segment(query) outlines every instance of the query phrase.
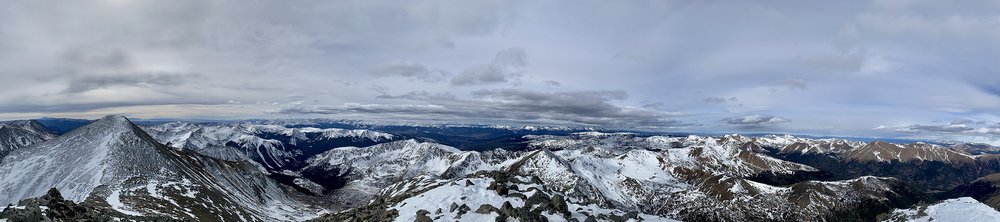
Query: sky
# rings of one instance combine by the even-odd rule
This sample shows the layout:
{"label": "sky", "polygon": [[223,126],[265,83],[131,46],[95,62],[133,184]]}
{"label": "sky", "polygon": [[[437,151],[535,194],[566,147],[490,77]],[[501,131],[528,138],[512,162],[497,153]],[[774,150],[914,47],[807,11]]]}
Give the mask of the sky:
{"label": "sky", "polygon": [[1000,33],[1000,2],[994,1],[858,1],[448,1],[429,0],[399,1],[141,1],[119,0],[75,1],[11,0],[0,9],[0,120],[48,117],[94,118],[109,114],[123,114],[137,118],[241,119],[246,118],[314,118],[589,126],[677,132],[775,132],[796,134],[938,138],[987,142],[1000,142]]}

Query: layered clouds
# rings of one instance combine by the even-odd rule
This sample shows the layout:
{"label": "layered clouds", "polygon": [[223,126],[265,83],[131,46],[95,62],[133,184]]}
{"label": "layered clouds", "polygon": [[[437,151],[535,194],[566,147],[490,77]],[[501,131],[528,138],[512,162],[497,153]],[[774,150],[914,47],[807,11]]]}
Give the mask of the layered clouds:
{"label": "layered clouds", "polygon": [[691,125],[673,119],[684,114],[647,108],[615,105],[615,102],[625,101],[629,97],[625,91],[587,91],[545,92],[515,89],[474,90],[469,98],[459,98],[451,94],[434,94],[421,91],[416,91],[398,95],[380,95],[379,98],[394,100],[403,100],[416,102],[420,105],[391,103],[368,104],[348,103],[340,106],[296,104],[267,112],[292,115],[303,114],[350,115],[369,116],[366,118],[378,118],[418,120],[422,119],[458,121],[470,123],[483,122],[491,123],[500,122],[531,124],[584,125],[614,128],[634,127],[645,129],[652,128],[656,129],[681,127]]}
{"label": "layered clouds", "polygon": [[767,115],[755,114],[751,115],[729,118],[723,120],[729,124],[747,127],[763,127],[769,124],[774,124],[778,123],[789,122],[789,120],[778,117]]}
{"label": "layered clouds", "polygon": [[289,118],[306,117],[562,124],[694,132],[778,132],[835,135],[974,138],[996,138],[994,123],[1000,122],[1000,67],[992,58],[1000,57],[1000,18],[994,13],[1000,6],[991,0],[958,5],[935,1],[807,2],[720,2],[686,1],[619,2],[599,1],[308,1],[291,3],[264,1],[106,1],[86,2],[12,1],[0,11],[0,119],[48,116],[94,117],[109,113],[122,113],[140,117],[261,118]]}
{"label": "layered clouds", "polygon": [[519,48],[511,48],[498,52],[496,56],[491,63],[472,67],[464,70],[461,74],[451,79],[451,84],[458,86],[497,83],[503,83],[518,80],[524,71],[523,69],[526,65],[526,55],[523,49]]}

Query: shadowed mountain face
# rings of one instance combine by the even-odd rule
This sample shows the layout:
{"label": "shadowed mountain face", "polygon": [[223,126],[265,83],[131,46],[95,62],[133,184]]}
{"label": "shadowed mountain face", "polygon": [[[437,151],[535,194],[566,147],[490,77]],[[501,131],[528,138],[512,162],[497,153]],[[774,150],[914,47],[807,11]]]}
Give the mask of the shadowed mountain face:
{"label": "shadowed mountain face", "polygon": [[817,141],[796,142],[784,144],[762,141],[769,154],[781,159],[808,165],[829,173],[831,179],[845,179],[868,175],[898,178],[918,188],[929,192],[947,190],[995,172],[1000,172],[1000,164],[997,164],[998,156],[992,154],[972,155],[963,152],[959,149],[924,143],[914,143],[902,145],[877,141],[865,144],[835,140],[827,141],[815,140]]}
{"label": "shadowed mountain face", "polygon": [[971,197],[995,209],[1000,210],[1000,173],[995,173],[977,179],[967,184],[962,185],[943,193],[939,194],[939,197],[943,199],[963,197]]}

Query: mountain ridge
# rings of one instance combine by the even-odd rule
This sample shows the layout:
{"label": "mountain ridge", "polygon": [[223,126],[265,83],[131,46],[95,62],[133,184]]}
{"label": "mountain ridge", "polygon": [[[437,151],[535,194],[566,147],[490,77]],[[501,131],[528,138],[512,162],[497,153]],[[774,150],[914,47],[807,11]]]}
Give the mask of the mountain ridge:
{"label": "mountain ridge", "polygon": [[[245,162],[230,162],[197,154],[180,152],[159,144],[150,136],[123,116],[108,116],[57,138],[23,149],[17,150],[0,162],[0,174],[5,176],[0,182],[2,191],[13,195],[5,195],[0,202],[15,203],[20,199],[42,195],[50,188],[58,188],[67,200],[102,205],[130,215],[157,215],[191,219],[224,221],[251,217],[260,220],[272,217],[286,217],[279,214],[287,210],[266,208],[267,204],[279,204],[285,207],[306,209],[285,194],[283,188],[268,179],[256,165]],[[36,174],[19,169],[35,169],[45,173]],[[289,217],[299,213],[290,211],[283,213]],[[25,184],[26,181],[37,181]]]}
{"label": "mountain ridge", "polygon": [[[0,160],[0,190],[13,192],[7,203],[46,194],[47,186],[55,186],[69,201],[123,213],[126,217],[147,216],[205,220],[296,221],[309,219],[354,218],[346,214],[355,213],[392,220],[463,218],[470,220],[502,218],[568,220],[678,219],[687,221],[724,220],[796,221],[807,220],[872,220],[882,214],[938,198],[923,181],[953,180],[930,188],[946,190],[961,184],[974,183],[979,174],[1000,170],[1000,164],[991,165],[1000,155],[967,153],[960,148],[924,143],[903,144],[778,136],[755,137],[735,134],[719,136],[694,136],[648,135],[618,132],[586,132],[520,135],[512,134],[491,149],[462,149],[422,137],[367,130],[249,124],[209,124],[169,123],[139,126],[123,116],[109,116],[58,137],[16,150],[13,155]],[[422,208],[428,197],[443,195],[449,199],[437,208]],[[24,168],[38,168],[53,175],[36,175]],[[328,143],[328,138],[346,138],[345,143]],[[278,158],[291,153],[296,159]],[[317,218],[320,212],[330,213]]]}

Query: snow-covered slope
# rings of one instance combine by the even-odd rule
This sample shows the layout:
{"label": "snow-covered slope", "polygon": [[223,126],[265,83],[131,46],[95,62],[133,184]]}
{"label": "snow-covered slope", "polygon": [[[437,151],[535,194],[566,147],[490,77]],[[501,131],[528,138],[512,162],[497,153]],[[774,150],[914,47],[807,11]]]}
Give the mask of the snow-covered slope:
{"label": "snow-covered slope", "polygon": [[769,135],[753,139],[763,146],[778,148],[778,152],[782,154],[839,154],[868,144],[860,141],[853,141],[841,139],[813,139],[801,138],[788,135]]}
{"label": "snow-covered slope", "polygon": [[337,148],[319,155],[308,161],[311,166],[333,167],[345,173],[352,180],[345,185],[353,190],[372,194],[389,185],[408,178],[425,174],[440,175],[444,173],[450,164],[459,160],[461,151],[454,148],[438,144],[428,143],[420,143],[413,140],[407,140],[380,144],[364,148],[350,147]]}
{"label": "snow-covered slope", "polygon": [[308,166],[302,169],[301,174],[310,179],[325,185],[334,198],[340,200],[348,207],[353,207],[364,203],[380,190],[395,183],[411,178],[425,175],[435,177],[463,176],[467,174],[482,170],[498,169],[504,160],[508,160],[515,157],[506,151],[498,150],[486,152],[460,151],[452,147],[434,143],[420,142],[411,139],[384,143],[367,147],[347,147],[337,148],[318,155],[308,160]]}
{"label": "snow-covered slope", "polygon": [[[892,207],[910,200],[903,196],[912,194],[900,181],[890,178],[866,177],[850,180],[825,182],[806,181],[787,186],[775,186],[748,179],[760,175],[788,175],[815,172],[815,168],[770,157],[757,151],[764,151],[750,138],[733,135],[722,137],[645,137],[632,134],[581,133],[565,136],[540,135],[526,137],[530,150],[518,151],[495,150],[487,152],[460,151],[440,144],[399,141],[363,148],[353,147],[337,148],[309,160],[309,166],[304,170],[323,169],[339,176],[346,184],[338,190],[364,190],[375,201],[349,212],[375,217],[395,214],[394,220],[409,220],[426,216],[432,219],[451,219],[511,217],[511,212],[502,213],[507,201],[510,206],[507,211],[535,211],[534,207],[525,207],[525,199],[537,192],[527,192],[524,187],[533,187],[549,196],[559,196],[566,204],[618,216],[633,212],[635,216],[644,215],[694,220],[810,220],[829,217],[836,212],[850,211],[861,205]],[[476,209],[479,205],[488,204],[500,210],[484,210],[482,214],[466,214],[451,207],[441,207],[450,201]],[[478,185],[492,182],[483,175],[520,188],[485,193]],[[573,218],[586,219],[573,212],[537,213],[531,217]],[[325,217],[331,220],[343,220],[348,212]],[[453,201],[464,197],[470,202]],[[445,196],[444,191],[457,193]]]}
{"label": "snow-covered slope", "polygon": [[988,221],[1000,221],[1000,212],[969,197],[961,197],[963,198],[950,199],[939,202],[929,206],[920,206],[909,209],[896,209],[885,221],[902,221],[925,222],[931,221],[948,222]]}
{"label": "snow-covered slope", "polygon": [[432,221],[588,221],[592,220],[609,221],[677,221],[668,218],[636,212],[605,208],[597,205],[581,205],[568,201],[559,193],[547,190],[539,181],[524,177],[511,177],[497,172],[473,174],[466,178],[456,179],[438,179],[426,176],[414,177],[396,184],[381,191],[371,205],[319,218],[318,221]]}
{"label": "snow-covered slope", "polygon": [[29,148],[16,150],[6,157],[0,167],[0,175],[4,175],[4,180],[0,181],[0,188],[8,194],[0,198],[1,203],[12,203],[18,200],[43,194],[51,187],[57,187],[68,200],[81,201],[97,186],[114,181],[121,181],[133,176],[148,176],[156,174],[160,168],[170,166],[155,145],[142,140],[124,117],[108,117],[58,138]]}
{"label": "snow-covered slope", "polygon": [[[294,169],[299,167],[299,162],[306,159],[312,155],[317,154],[335,147],[352,144],[360,144],[369,145],[393,140],[396,136],[391,134],[367,130],[354,130],[330,128],[290,128],[278,125],[267,125],[248,123],[190,123],[177,122],[144,127],[156,140],[171,147],[189,149],[207,155],[224,159],[234,159],[247,157],[272,170]],[[244,155],[233,155],[226,147],[234,148]]]}
{"label": "snow-covered slope", "polygon": [[109,116],[54,139],[14,151],[0,162],[0,194],[0,204],[15,203],[22,199],[44,195],[49,188],[57,188],[67,200],[78,202],[85,201],[107,206],[130,215],[162,215],[182,219],[195,219],[205,221],[232,221],[299,220],[308,218],[310,213],[317,213],[289,196],[282,187],[268,178],[257,165],[245,162],[230,162],[169,148],[158,143],[123,116]]}
{"label": "snow-covered slope", "polygon": [[[867,143],[833,139],[809,139],[787,136],[648,136],[630,133],[585,132],[568,134],[517,136],[502,145],[512,150],[467,151],[429,141],[438,140],[364,130],[306,128],[252,123],[171,123],[144,127],[151,135],[120,116],[110,116],[59,137],[40,136],[0,159],[0,205],[43,195],[51,188],[57,188],[67,200],[113,210],[128,215],[158,216],[203,221],[298,221],[311,218],[323,211],[306,203],[319,204],[339,213],[325,215],[321,220],[401,221],[430,220],[482,221],[499,219],[564,221],[609,220],[762,221],[806,221],[873,220],[877,215],[929,199],[909,186],[910,178],[867,175],[896,170],[898,162],[913,163],[935,170],[957,165],[984,171],[993,170],[976,164],[1000,162],[983,160],[990,155],[970,155],[942,146],[918,143],[903,145],[878,142]],[[844,168],[848,177],[823,177],[832,168]],[[921,168],[906,168],[897,175],[929,175]],[[305,190],[314,197],[304,197],[293,189]],[[974,176],[978,171],[962,171]],[[878,172],[863,169],[885,169]]]}

